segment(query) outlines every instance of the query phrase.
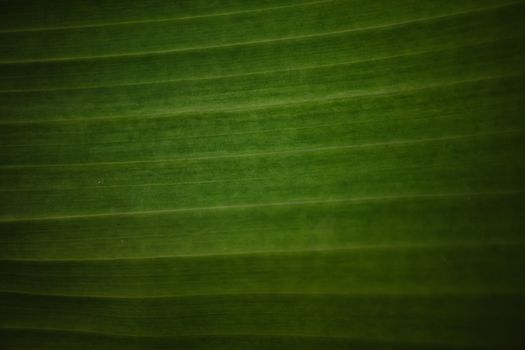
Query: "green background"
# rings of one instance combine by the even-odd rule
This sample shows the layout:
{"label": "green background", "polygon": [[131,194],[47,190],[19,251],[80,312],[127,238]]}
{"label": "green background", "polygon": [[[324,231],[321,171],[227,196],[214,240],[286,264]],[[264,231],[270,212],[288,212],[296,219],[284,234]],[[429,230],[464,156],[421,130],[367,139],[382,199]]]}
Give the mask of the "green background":
{"label": "green background", "polygon": [[525,39],[525,2],[493,0],[308,0],[193,0],[163,1],[1,0],[0,14],[0,349],[521,349],[525,344]]}

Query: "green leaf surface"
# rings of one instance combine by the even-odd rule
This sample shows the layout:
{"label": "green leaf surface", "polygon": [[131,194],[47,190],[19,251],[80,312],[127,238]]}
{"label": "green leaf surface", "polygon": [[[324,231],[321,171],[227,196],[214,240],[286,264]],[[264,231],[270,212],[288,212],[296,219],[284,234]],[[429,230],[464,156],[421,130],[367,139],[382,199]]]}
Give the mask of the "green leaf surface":
{"label": "green leaf surface", "polygon": [[493,0],[317,0],[193,0],[165,1],[1,0],[0,11],[0,350],[36,349],[308,349],[522,349],[525,345],[525,93],[525,2]]}

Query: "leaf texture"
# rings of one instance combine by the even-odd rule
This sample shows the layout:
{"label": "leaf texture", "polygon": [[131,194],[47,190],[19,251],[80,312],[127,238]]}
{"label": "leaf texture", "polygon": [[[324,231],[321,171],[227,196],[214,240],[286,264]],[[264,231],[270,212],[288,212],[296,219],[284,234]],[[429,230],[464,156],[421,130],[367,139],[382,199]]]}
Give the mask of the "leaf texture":
{"label": "leaf texture", "polygon": [[525,201],[525,65],[525,1],[340,0],[292,0],[146,1],[21,0],[1,2],[0,41],[0,349],[521,349],[525,344],[525,236],[524,223]]}

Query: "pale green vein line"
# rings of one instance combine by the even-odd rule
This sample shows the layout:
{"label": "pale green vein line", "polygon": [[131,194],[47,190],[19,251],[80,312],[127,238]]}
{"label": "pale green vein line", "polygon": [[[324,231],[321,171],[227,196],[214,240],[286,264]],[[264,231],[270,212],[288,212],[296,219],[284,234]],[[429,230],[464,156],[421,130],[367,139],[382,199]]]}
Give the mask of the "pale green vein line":
{"label": "pale green vein line", "polygon": [[339,335],[292,333],[287,332],[282,334],[270,333],[201,333],[187,334],[165,335],[155,335],[120,333],[105,332],[90,330],[70,329],[48,328],[24,327],[11,327],[1,326],[0,331],[11,332],[53,333],[90,336],[97,337],[103,336],[111,338],[123,338],[139,340],[163,340],[168,339],[170,340],[196,338],[263,338],[288,339],[293,338],[304,339],[304,341],[311,341],[312,339],[327,340],[351,342],[353,344],[357,343],[376,344],[405,344],[409,346],[421,345],[422,346],[431,345],[435,347],[439,345],[443,346],[447,349],[460,349],[464,348],[473,349],[481,349],[479,350],[489,349],[489,347],[479,345],[473,348],[472,344],[465,346],[434,341],[430,342],[418,341],[406,341],[395,339],[384,339],[376,337],[370,338],[343,336]]}
{"label": "pale green vein line", "polygon": [[491,132],[487,132],[468,134],[450,135],[439,137],[433,137],[417,139],[397,140],[382,142],[375,142],[356,144],[304,148],[272,151],[268,151],[248,153],[240,153],[198,156],[174,158],[135,160],[123,161],[110,161],[81,163],[31,164],[6,165],[0,166],[1,169],[38,168],[61,167],[84,167],[116,165],[144,164],[174,162],[202,161],[235,158],[246,158],[285,155],[335,151],[339,150],[361,148],[388,146],[434,142],[461,140],[464,139],[515,134],[521,134],[525,132],[525,129],[511,129]]}
{"label": "pale green vein line", "polygon": [[[179,135],[167,138],[155,138],[155,142],[162,141],[171,141],[189,139],[211,138],[216,137],[226,137],[259,134],[287,131],[309,130],[312,129],[316,130],[322,128],[328,128],[336,126],[343,126],[366,123],[371,123],[368,121],[350,121],[348,122],[344,122],[321,124],[312,126],[294,127],[288,127],[268,129],[243,131],[226,133],[192,135],[183,136]],[[39,143],[37,144],[2,144],[0,147],[14,148],[23,147],[34,147],[57,146],[71,146],[71,143]],[[87,143],[75,142],[75,145],[102,145],[125,144],[137,142],[137,140],[131,139],[132,140],[118,141],[113,141],[95,142]]]}
{"label": "pale green vein line", "polygon": [[[282,334],[264,334],[232,333],[188,334],[179,334],[166,336],[160,335],[144,335],[120,333],[113,333],[74,329],[76,330],[49,328],[19,327],[7,327],[1,326],[0,330],[6,331],[23,332],[50,332],[78,334],[97,336],[119,337],[137,339],[169,339],[203,337],[226,337],[245,337],[254,338],[258,337],[279,338],[294,338],[292,337],[303,338],[338,339],[347,340],[362,340],[357,338],[336,336],[300,334],[292,334],[288,333]],[[375,337],[374,341],[378,341]]]}
{"label": "pale green vein line", "polygon": [[239,107],[224,108],[196,109],[191,109],[157,113],[158,114],[147,114],[123,115],[119,116],[113,115],[99,116],[79,118],[68,118],[37,120],[6,120],[0,121],[0,126],[5,125],[34,124],[62,123],[102,121],[111,121],[125,119],[145,119],[170,118],[182,115],[209,113],[241,112],[246,111],[260,110],[297,105],[327,103],[374,96],[383,97],[388,97],[408,93],[448,87],[465,84],[469,84],[489,81],[521,77],[525,72],[518,71],[513,73],[481,77],[477,78],[443,82],[436,84],[404,88],[397,86],[393,86],[386,89],[378,89],[377,91],[369,92],[358,91],[351,93],[346,92],[322,97],[323,98],[313,98],[273,103],[249,104],[244,104]]}
{"label": "pale green vein line", "polygon": [[[225,137],[240,136],[258,134],[272,133],[286,131],[293,131],[329,128],[336,126],[344,126],[375,123],[374,121],[366,120],[353,120],[344,122],[319,124],[310,126],[294,127],[287,127],[267,129],[242,131],[223,133],[210,134],[188,135],[185,136],[179,135],[173,137],[161,138],[155,138],[155,142],[162,141],[172,141],[190,139],[196,139],[220,137]],[[4,144],[0,145],[0,148],[4,147],[7,148],[42,147],[50,146],[54,147],[59,146],[71,146],[71,143],[29,143],[25,144]],[[97,142],[84,143],[80,142],[75,142],[75,145],[104,145],[125,144],[137,142],[134,138],[130,140],[126,140]],[[423,119],[427,120],[429,118],[423,117],[411,119]]]}
{"label": "pale green vein line", "polygon": [[[238,257],[262,257],[278,255],[288,255],[292,256],[312,254],[330,254],[351,253],[356,251],[371,250],[427,249],[460,248],[503,247],[521,248],[525,247],[525,241],[486,241],[482,242],[478,241],[470,242],[450,241],[452,242],[412,243],[408,244],[404,243],[400,244],[356,244],[347,246],[339,247],[293,250],[268,250],[227,252],[192,254],[167,255],[147,256],[109,257],[84,258],[46,259],[0,259],[0,263],[30,263],[67,262],[109,262],[114,261],[159,260],[200,259]],[[440,195],[432,195],[418,196],[428,199],[446,196],[442,194]],[[371,200],[381,200],[386,198],[372,197],[367,199],[361,198],[360,201]],[[447,197],[459,197],[459,194],[448,194]],[[401,198],[392,196],[387,199],[397,200]],[[466,196],[480,196],[480,193],[470,194]],[[500,195],[503,193],[490,193],[490,195]],[[13,273],[7,270],[8,275]]]}
{"label": "pale green vein line", "polygon": [[216,49],[275,43],[275,42],[292,41],[330,36],[353,33],[387,29],[389,28],[408,25],[416,23],[421,23],[444,19],[457,16],[467,15],[480,12],[491,11],[510,6],[522,3],[520,2],[514,2],[490,7],[457,12],[444,15],[434,16],[379,25],[327,32],[277,38],[249,41],[220,45],[215,45],[174,49],[148,51],[144,52],[133,52],[122,54],[113,54],[89,56],[63,57],[59,58],[37,59],[33,59],[10,61],[0,61],[0,65],[30,64],[35,63],[46,63],[76,61],[120,58],[131,57],[137,57],[195,51],[214,50]]}
{"label": "pale green vein line", "polygon": [[158,340],[162,341],[167,339],[172,340],[194,338],[246,338],[289,339],[297,338],[309,342],[314,339],[318,340],[329,341],[348,342],[354,346],[358,344],[365,344],[368,346],[371,344],[380,344],[383,348],[385,345],[402,344],[411,348],[415,346],[423,347],[425,350],[427,347],[436,348],[438,345],[444,349],[455,350],[467,349],[472,350],[476,349],[481,350],[488,350],[493,348],[489,345],[485,345],[459,344],[434,340],[430,341],[413,341],[394,339],[389,339],[376,337],[370,338],[342,336],[338,335],[314,334],[296,334],[289,333],[279,334],[259,333],[261,334],[249,333],[221,333],[199,334],[182,334],[165,336],[157,335],[148,335],[126,334],[100,332],[87,330],[71,330],[47,328],[27,328],[1,327],[0,331],[15,332],[48,333],[69,334],[77,336],[87,336],[98,337],[102,336],[110,338],[145,340],[151,341]]}
{"label": "pale green vein line", "polygon": [[170,340],[194,338],[247,338],[290,339],[295,338],[310,342],[313,339],[329,341],[349,342],[354,346],[358,343],[369,344],[381,344],[382,347],[388,344],[403,344],[410,347],[421,346],[426,349],[429,345],[433,348],[440,345],[444,349],[457,350],[466,349],[471,350],[475,349],[482,350],[488,350],[493,348],[488,345],[479,345],[473,346],[472,344],[464,345],[440,341],[412,341],[393,339],[384,339],[376,337],[372,338],[353,337],[336,335],[316,334],[294,334],[290,333],[276,334],[262,333],[258,334],[252,333],[220,333],[198,334],[182,334],[165,336],[159,335],[144,335],[117,333],[111,333],[86,330],[71,330],[48,328],[28,328],[0,327],[0,331],[15,332],[50,333],[69,334],[77,336],[87,336],[98,337],[102,336],[112,338],[144,340],[154,341],[155,340]]}
{"label": "pale green vein line", "polygon": [[[147,238],[174,239],[173,235],[170,233],[160,233],[162,234],[148,232],[147,234],[133,235],[124,235],[120,234],[113,236],[110,235],[94,237],[90,236],[82,236],[78,237],[76,236],[64,238],[48,238],[44,239],[31,237],[30,242],[33,243],[39,244],[63,242],[75,242],[98,241],[102,241],[106,242],[109,241],[132,240]],[[238,233],[267,232],[271,232],[271,230],[251,227],[244,227],[241,229],[217,230],[209,231],[208,233],[216,235],[225,234]],[[16,245],[17,237],[10,236],[16,240],[15,242],[13,239],[7,240],[0,240],[0,245],[7,245],[15,243]],[[5,238],[5,235],[0,235],[0,238]]]}
{"label": "pale green vein line", "polygon": [[78,295],[56,294],[44,294],[28,292],[2,290],[0,294],[16,295],[34,297],[42,297],[71,299],[98,300],[102,299],[119,300],[153,300],[164,299],[167,301],[174,299],[229,298],[241,298],[249,296],[262,297],[268,296],[281,297],[295,296],[302,297],[338,297],[343,298],[362,297],[366,296],[377,297],[449,297],[488,296],[522,296],[525,292],[520,290],[495,289],[491,290],[475,289],[462,288],[449,288],[426,290],[423,287],[419,290],[393,289],[389,291],[373,289],[359,289],[349,290],[342,292],[325,291],[299,292],[254,292],[216,293],[156,295],[146,295],[142,296],[126,295]]}
{"label": "pale green vein line", "polygon": [[[194,185],[216,183],[241,182],[246,182],[264,180],[269,178],[267,177],[248,177],[244,178],[231,179],[217,180],[188,181],[174,182],[151,183],[131,184],[125,184],[103,185],[86,186],[82,186],[82,189],[90,188],[91,189],[119,188],[138,187],[158,187],[169,186],[190,185]],[[56,190],[74,191],[80,189],[76,187],[72,187],[70,188],[54,188],[40,189],[0,188],[0,192],[23,192],[46,191],[58,191]]]}
{"label": "pale green vein line", "polygon": [[[8,89],[0,90],[0,94],[15,94],[62,91],[102,89],[113,88],[121,88],[139,86],[153,85],[172,84],[197,81],[219,80],[262,75],[269,75],[279,73],[302,72],[300,71],[315,70],[329,68],[335,68],[380,61],[384,61],[393,59],[434,54],[481,45],[491,44],[499,41],[488,40],[486,41],[472,42],[468,44],[446,46],[435,49],[410,52],[401,54],[387,55],[377,57],[336,63],[313,65],[271,70],[232,74],[175,79],[147,81],[101,85],[43,88],[21,89]],[[504,40],[521,40],[523,35],[508,37]]]}
{"label": "pale green vein line", "polygon": [[359,203],[379,201],[434,198],[492,196],[503,196],[522,195],[524,191],[499,191],[495,192],[475,192],[451,193],[414,194],[383,196],[356,197],[348,198],[310,199],[281,202],[263,203],[255,203],[224,205],[211,206],[207,207],[186,207],[166,209],[122,212],[83,214],[62,215],[35,217],[22,217],[4,216],[0,217],[0,223],[28,222],[32,221],[65,220],[99,218],[112,217],[142,215],[152,215],[199,211],[232,210],[252,209],[268,207],[278,207],[312,205],[318,205],[342,203]]}
{"label": "pale green vein line", "polygon": [[[121,88],[137,86],[154,85],[170,84],[197,81],[218,80],[261,75],[267,75],[279,73],[298,72],[309,70],[314,70],[328,68],[334,68],[385,60],[444,52],[451,50],[465,48],[474,45],[493,43],[495,41],[483,41],[483,42],[464,45],[445,47],[433,50],[427,50],[402,54],[391,55],[387,55],[375,58],[349,61],[337,63],[303,66],[295,68],[289,68],[233,74],[220,75],[189,78],[162,80],[128,83],[107,85],[78,86],[68,87],[41,88],[29,89],[10,89],[0,90],[0,94],[12,94],[25,93],[46,92],[63,91],[100,89],[111,88]],[[516,39],[523,37],[519,36]]]}
{"label": "pale green vein line", "polygon": [[0,30],[0,34],[9,33],[34,32],[47,31],[54,31],[76,29],[82,29],[129,25],[144,24],[178,21],[186,21],[196,19],[219,17],[240,15],[261,12],[273,11],[276,10],[314,5],[333,2],[335,0],[323,0],[319,1],[315,1],[296,4],[285,5],[270,7],[237,11],[198,15],[187,16],[155,19],[151,20],[135,20],[114,22],[95,24],[75,25],[51,27],[30,28],[8,29]]}

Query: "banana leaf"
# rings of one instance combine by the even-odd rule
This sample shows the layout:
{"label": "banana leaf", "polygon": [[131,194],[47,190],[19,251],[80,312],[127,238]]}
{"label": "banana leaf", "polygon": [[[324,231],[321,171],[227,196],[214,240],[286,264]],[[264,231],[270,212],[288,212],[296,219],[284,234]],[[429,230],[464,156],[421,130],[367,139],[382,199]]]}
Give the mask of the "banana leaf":
{"label": "banana leaf", "polygon": [[496,0],[183,0],[171,1],[1,0],[0,5],[0,349],[187,349],[524,349],[525,340],[525,1]]}

